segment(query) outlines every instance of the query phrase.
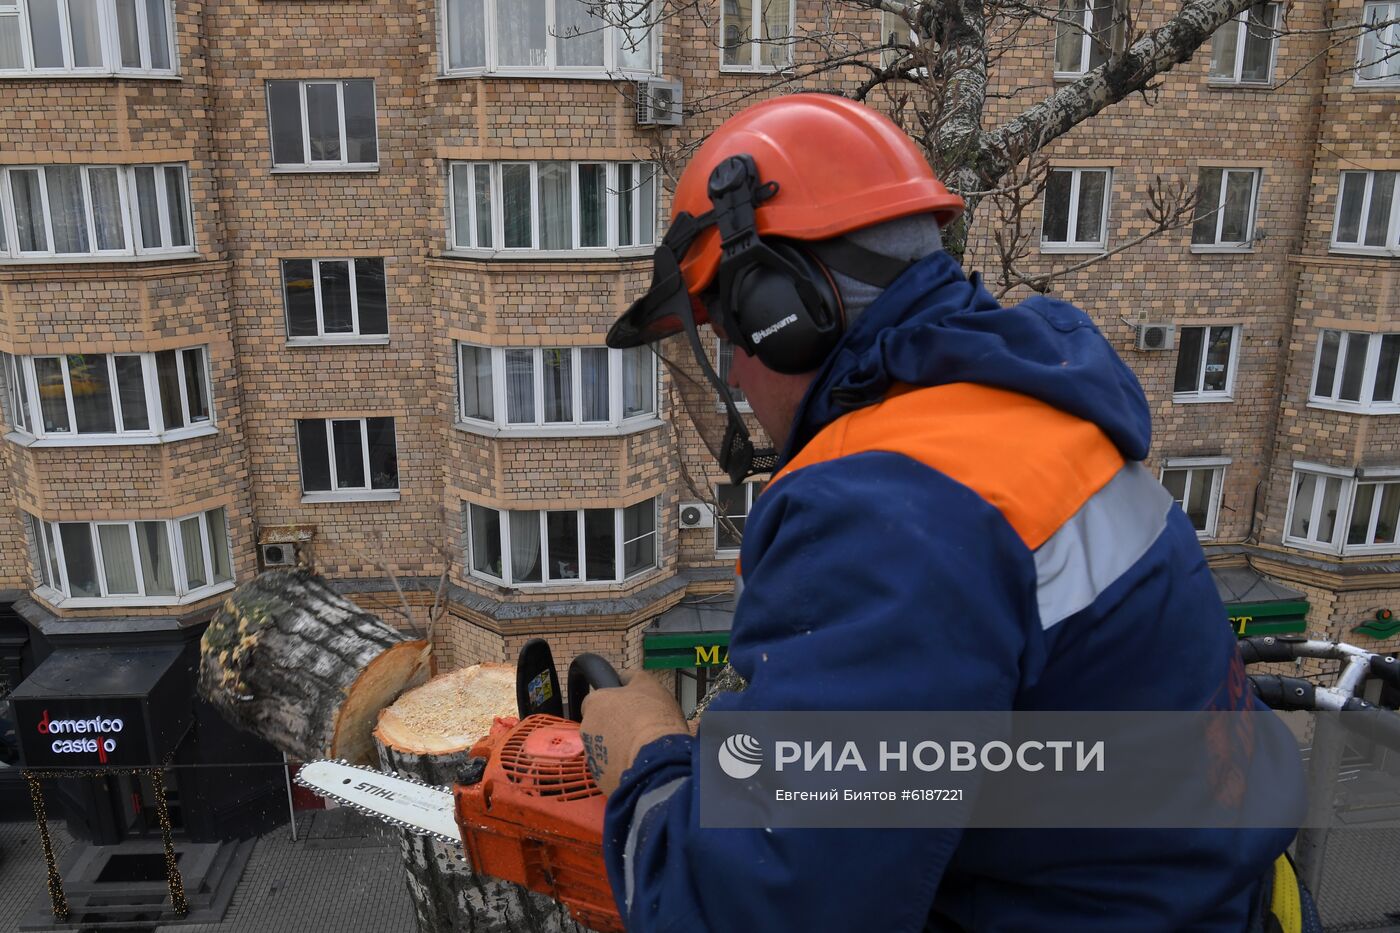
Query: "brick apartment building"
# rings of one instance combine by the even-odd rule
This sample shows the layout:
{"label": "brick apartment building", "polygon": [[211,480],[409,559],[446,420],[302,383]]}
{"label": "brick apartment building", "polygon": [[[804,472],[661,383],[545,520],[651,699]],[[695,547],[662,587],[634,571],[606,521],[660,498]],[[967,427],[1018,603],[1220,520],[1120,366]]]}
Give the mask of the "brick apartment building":
{"label": "brick apartment building", "polygon": [[[734,544],[730,527],[679,517],[696,493],[677,477],[683,461],[741,526],[757,486],[722,488],[652,356],[605,349],[606,326],[650,278],[649,255],[669,213],[669,179],[656,154],[698,138],[742,102],[774,92],[775,74],[813,54],[827,5],[817,0],[720,0],[650,32],[592,28],[575,0],[444,0],[440,3],[234,0],[0,0],[0,324],[6,432],[0,447],[0,575],[10,609],[0,646],[12,682],[55,646],[171,641],[188,645],[228,589],[280,558],[309,564],[369,608],[396,601],[386,566],[420,603],[450,561],[450,611],[441,664],[512,659],[526,638],[547,635],[563,659],[583,650],[677,672],[677,694],[692,701],[726,642]],[[1397,606],[1396,527],[1400,501],[1400,320],[1392,310],[1400,229],[1393,151],[1400,73],[1394,59],[1357,71],[1358,48],[1314,31],[1326,19],[1394,18],[1395,3],[1307,1],[1281,22],[1278,3],[1260,7],[1171,74],[1151,101],[1128,100],[1054,144],[1031,268],[1073,263],[1132,239],[1145,227],[1141,206],[1156,175],[1202,187],[1221,209],[1058,281],[1056,291],[1085,306],[1140,376],[1155,410],[1154,468],[1192,514],[1239,625],[1250,631],[1310,631],[1396,649],[1400,635],[1375,616]],[[1098,62],[1098,41],[1033,23],[995,71],[992,123]],[[678,79],[686,98],[715,105],[675,127],[638,124],[635,79]],[[894,28],[874,12],[843,10],[837,23],[872,46]],[[1169,16],[1165,5],[1145,4],[1136,25],[1150,29]],[[993,261],[983,225],[968,265]],[[858,80],[851,70],[805,82],[813,87]],[[1134,349],[1164,335],[1168,349]]]}

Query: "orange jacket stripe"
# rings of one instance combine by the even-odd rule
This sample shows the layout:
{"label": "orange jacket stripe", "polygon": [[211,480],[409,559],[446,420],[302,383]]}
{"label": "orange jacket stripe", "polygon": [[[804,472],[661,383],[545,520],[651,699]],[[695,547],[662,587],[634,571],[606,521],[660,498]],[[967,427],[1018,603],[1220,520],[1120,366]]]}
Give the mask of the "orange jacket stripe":
{"label": "orange jacket stripe", "polygon": [[1039,547],[1096,492],[1105,486],[1126,463],[1119,451],[1099,427],[1030,397],[973,383],[959,383],[923,388],[901,387],[878,404],[847,414],[825,427],[773,478],[773,482],[805,466],[871,450],[905,455],[937,470],[973,490],[999,510],[1030,550]]}

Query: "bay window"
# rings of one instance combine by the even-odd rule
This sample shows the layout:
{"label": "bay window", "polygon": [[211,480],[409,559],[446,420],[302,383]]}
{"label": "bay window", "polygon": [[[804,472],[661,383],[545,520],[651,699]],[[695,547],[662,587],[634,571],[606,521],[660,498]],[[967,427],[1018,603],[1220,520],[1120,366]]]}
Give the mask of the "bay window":
{"label": "bay window", "polygon": [[18,166],[0,170],[0,257],[27,260],[86,256],[96,258],[193,252],[193,243],[187,172],[184,165],[100,166]]}
{"label": "bay window", "polygon": [[341,500],[387,500],[399,498],[399,486],[395,419],[390,417],[302,419],[296,421],[304,502],[315,502]]}
{"label": "bay window", "polygon": [[203,347],[145,353],[82,354],[19,356],[0,354],[5,386],[5,414],[12,430],[43,444],[69,443],[95,445],[177,439],[212,429],[213,419],[207,352]]}
{"label": "bay window", "polygon": [[1400,412],[1400,333],[1386,334],[1329,330],[1320,331],[1309,402],[1313,406],[1379,413]]}
{"label": "bay window", "polygon": [[603,250],[652,245],[655,238],[656,196],[655,168],[651,163],[553,162],[453,163],[449,164],[450,248],[463,250],[522,251]]}
{"label": "bay window", "polygon": [[178,604],[193,601],[230,587],[233,582],[225,509],[216,508],[173,520],[114,520],[49,522],[25,514],[40,595],[53,603],[73,606]]}
{"label": "bay window", "polygon": [[1400,212],[1396,208],[1395,202],[1400,193],[1396,184],[1397,173],[1393,171],[1343,171],[1341,175],[1331,246],[1332,251],[1392,255],[1400,253]]}
{"label": "bay window", "polygon": [[1400,550],[1400,543],[1397,539],[1397,525],[1400,521],[1400,469],[1365,470],[1345,470],[1318,464],[1295,464],[1284,542],[1298,547],[1344,555],[1359,553],[1390,553]]}
{"label": "bay window", "polygon": [[653,72],[654,39],[653,20],[655,15],[649,0],[614,0],[605,6],[589,0],[443,0],[442,66],[445,74],[550,73],[581,77],[604,77],[617,73],[643,75]]}
{"label": "bay window", "polygon": [[288,259],[281,262],[288,337],[294,340],[317,338],[326,342],[363,337],[385,336],[388,332],[384,260],[380,258],[357,258],[353,259]]}
{"label": "bay window", "polygon": [[504,511],[472,503],[467,505],[468,543],[467,563],[471,574],[509,585],[619,582],[658,566],[656,499],[652,498],[624,508],[517,510]]}
{"label": "bay window", "polygon": [[90,75],[156,76],[173,75],[176,69],[173,20],[170,0],[0,0],[0,78],[27,75]]}
{"label": "bay window", "polygon": [[300,170],[333,170],[337,168],[376,168],[378,162],[375,87],[373,79],[326,80],[270,80],[266,82],[273,164],[276,168]]}
{"label": "bay window", "polygon": [[656,379],[654,355],[645,347],[619,351],[605,348],[575,347],[506,349],[483,347],[462,343],[458,345],[459,420],[464,424],[483,423],[506,429],[597,427],[621,426],[632,419],[649,418],[656,414]]}
{"label": "bay window", "polygon": [[1200,538],[1210,538],[1216,535],[1225,468],[1230,461],[1225,458],[1180,458],[1166,461],[1159,480],[1186,514]]}

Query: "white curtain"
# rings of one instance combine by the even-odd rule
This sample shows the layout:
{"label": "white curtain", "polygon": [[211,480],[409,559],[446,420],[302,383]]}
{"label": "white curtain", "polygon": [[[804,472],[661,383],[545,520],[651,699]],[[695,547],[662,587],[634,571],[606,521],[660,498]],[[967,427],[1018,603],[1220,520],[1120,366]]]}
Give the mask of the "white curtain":
{"label": "white curtain", "polygon": [[213,559],[212,578],[215,583],[227,582],[232,579],[232,574],[228,549],[228,540],[224,508],[217,508],[204,513],[211,554]]}
{"label": "white curtain", "polygon": [[164,245],[162,238],[154,168],[146,167],[136,167],[135,172],[136,188],[141,236],[141,245],[146,248],[158,248]]}
{"label": "white curtain", "polygon": [[570,348],[545,348],[543,355],[544,422],[568,422],[573,420],[573,401],[572,354]]}
{"label": "white curtain", "polygon": [[95,230],[96,250],[118,250],[126,247],[120,192],[119,170],[114,168],[89,168],[87,173]]}
{"label": "white curtain", "polygon": [[497,0],[496,5],[498,63],[503,66],[544,68],[547,64],[547,25],[545,0]]}
{"label": "white curtain", "polygon": [[535,418],[533,367],[533,350],[506,350],[505,355],[507,401],[507,420],[511,423],[533,423]]}
{"label": "white curtain", "polygon": [[463,396],[463,417],[477,418],[489,421],[494,420],[494,412],[490,349],[462,344],[461,349],[461,361],[460,378]]}
{"label": "white curtain", "polygon": [[480,68],[485,66],[485,25],[484,0],[447,0],[448,69]]}
{"label": "white curtain", "polygon": [[152,69],[167,69],[171,67],[168,30],[165,0],[146,0],[146,6],[151,64]]}
{"label": "white curtain", "polygon": [[624,418],[654,411],[654,380],[651,350],[645,346],[624,351],[624,377],[623,382],[624,404]]}
{"label": "white curtain", "polygon": [[102,66],[102,45],[97,0],[68,0],[68,8],[71,46],[74,68],[98,67]]}
{"label": "white curtain", "polygon": [[146,595],[151,596],[173,596],[176,590],[166,522],[138,522],[136,526],[138,547]]}
{"label": "white curtain", "polygon": [[109,595],[130,595],[139,593],[135,562],[131,547],[129,526],[125,524],[99,524],[97,528],[106,587]]}
{"label": "white curtain", "polygon": [[204,586],[209,582],[205,563],[199,519],[197,517],[180,521],[179,526],[187,589],[191,590]]}
{"label": "white curtain", "polygon": [[651,71],[651,32],[649,25],[651,10],[648,0],[621,0],[618,4],[619,20],[622,26],[617,32],[617,48],[618,68],[625,70]]}
{"label": "white curtain", "polygon": [[587,0],[556,0],[557,22],[555,33],[559,65],[577,67],[591,66],[600,68],[604,66],[605,22],[590,12]]}
{"label": "white curtain", "polygon": [[21,25],[18,13],[7,10],[0,14],[0,70],[22,69],[24,63]]}
{"label": "white curtain", "polygon": [[541,162],[539,166],[540,229],[540,249],[557,250],[572,248],[572,191],[570,162]]}
{"label": "white curtain", "polygon": [[609,406],[609,357],[607,349],[595,348],[585,348],[580,351],[581,355],[581,383],[582,407],[581,420],[587,422],[608,421],[610,417]]}
{"label": "white curtain", "polygon": [[123,67],[138,68],[142,67],[142,61],[139,43],[139,30],[136,0],[116,0],[115,9],[121,63]]}
{"label": "white curtain", "polygon": [[81,169],[74,166],[51,166],[45,169],[45,179],[54,240],[53,249],[58,253],[86,253],[89,249],[85,201],[82,180]]}
{"label": "white curtain", "polygon": [[512,571],[512,582],[541,582],[540,526],[540,513],[536,511],[513,511],[509,513],[510,521]]}
{"label": "white curtain", "polygon": [[764,0],[761,12],[764,43],[762,47],[763,63],[768,66],[779,67],[789,64],[791,60],[792,10],[793,0]]}
{"label": "white curtain", "polygon": [[459,248],[469,248],[479,244],[473,243],[471,226],[472,164],[460,163],[451,166],[451,175],[454,245]]}
{"label": "white curtain", "polygon": [[480,248],[494,248],[491,182],[491,166],[487,164],[478,164],[474,166],[475,186],[476,230],[476,246]]}

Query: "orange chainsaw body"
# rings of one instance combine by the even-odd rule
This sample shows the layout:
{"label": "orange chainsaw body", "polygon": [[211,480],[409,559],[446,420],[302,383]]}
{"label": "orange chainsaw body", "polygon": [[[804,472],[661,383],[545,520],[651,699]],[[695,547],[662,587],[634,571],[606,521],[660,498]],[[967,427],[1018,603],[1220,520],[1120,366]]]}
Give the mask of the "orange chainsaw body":
{"label": "orange chainsaw body", "polygon": [[602,933],[625,933],[613,899],[602,854],[602,835],[606,798],[589,774],[578,723],[548,715],[533,715],[517,722],[499,719],[489,735],[472,747],[471,754],[488,761],[479,783],[454,786],[456,820],[473,870],[514,882],[566,904],[578,922]]}

